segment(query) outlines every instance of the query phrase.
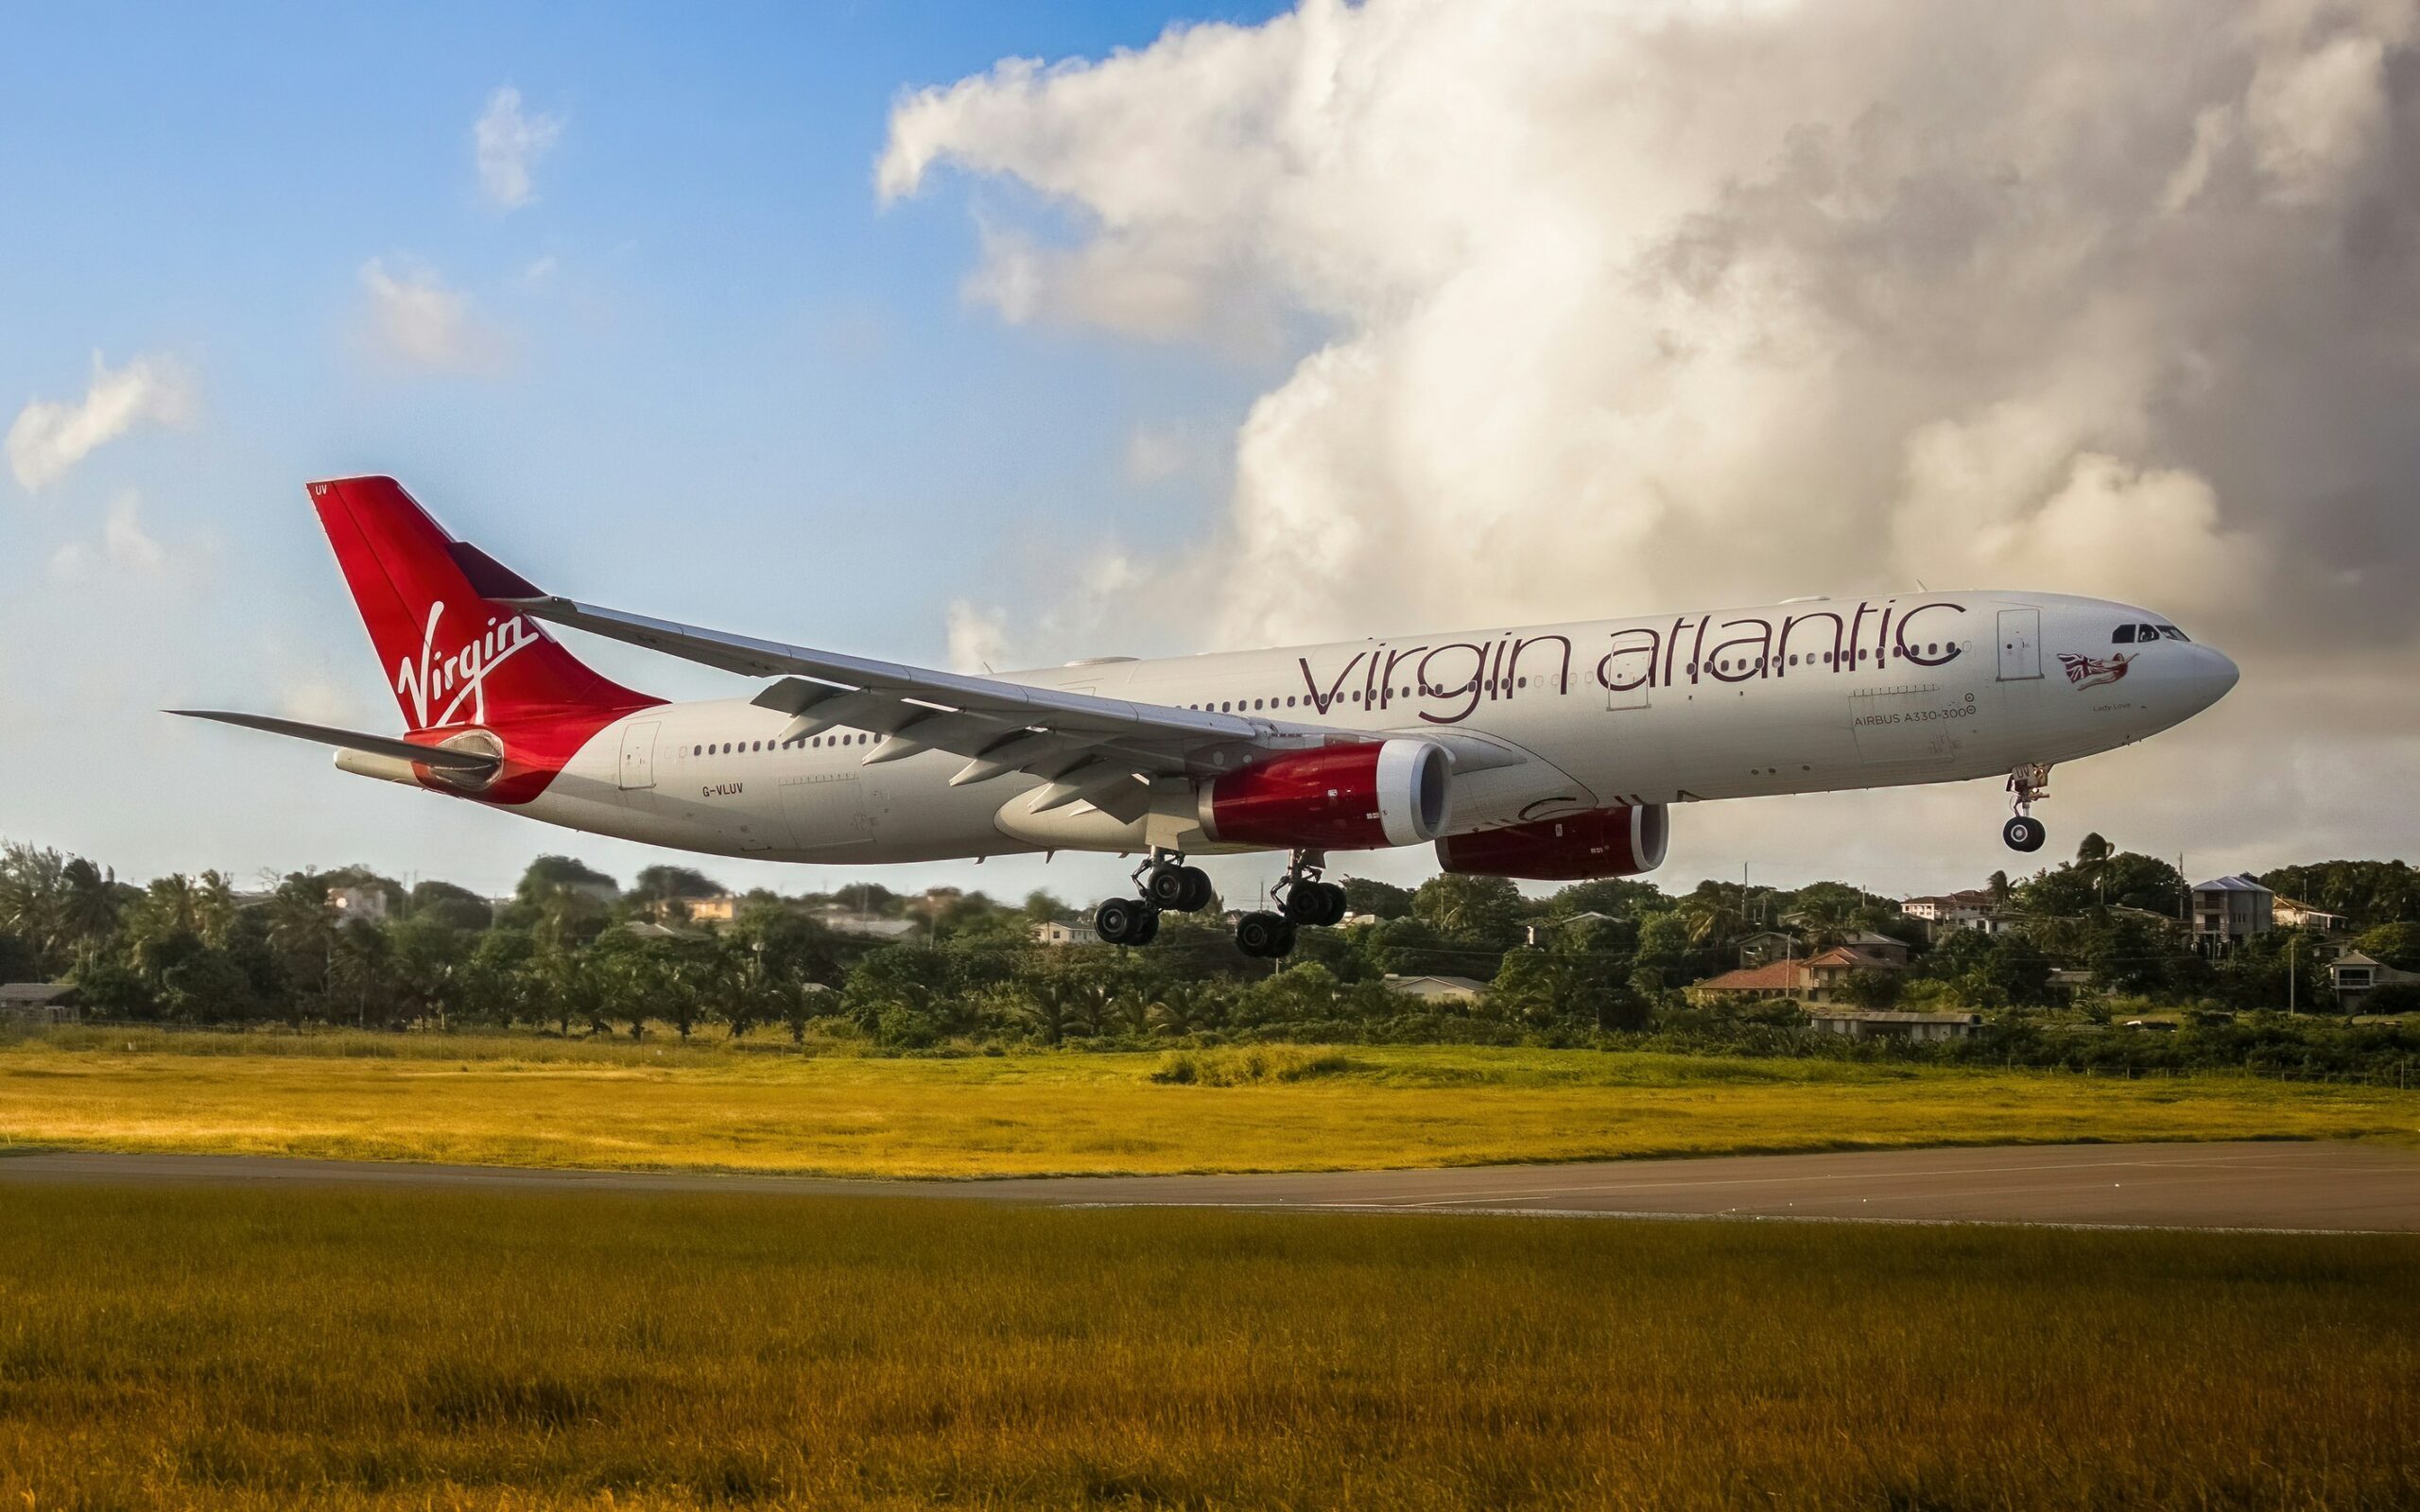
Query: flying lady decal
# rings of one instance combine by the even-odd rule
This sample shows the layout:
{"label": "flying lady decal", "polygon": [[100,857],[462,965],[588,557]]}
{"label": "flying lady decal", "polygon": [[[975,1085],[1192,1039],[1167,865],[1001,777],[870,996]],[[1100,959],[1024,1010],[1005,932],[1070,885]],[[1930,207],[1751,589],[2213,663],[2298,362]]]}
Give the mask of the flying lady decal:
{"label": "flying lady decal", "polygon": [[2125,653],[2119,652],[2107,659],[2097,659],[2072,653],[2061,653],[2058,659],[2072,685],[2080,689],[2104,685],[2123,679],[2133,660]]}

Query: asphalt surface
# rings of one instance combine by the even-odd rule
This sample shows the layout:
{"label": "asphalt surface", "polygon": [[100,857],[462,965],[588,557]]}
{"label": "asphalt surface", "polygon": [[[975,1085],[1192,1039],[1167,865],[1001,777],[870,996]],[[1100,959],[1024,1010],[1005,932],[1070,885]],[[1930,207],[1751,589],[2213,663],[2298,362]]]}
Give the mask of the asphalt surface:
{"label": "asphalt surface", "polygon": [[527,1191],[708,1192],[826,1196],[901,1196],[1069,1206],[1200,1206],[1277,1210],[2009,1224],[2308,1231],[2420,1232],[2420,1150],[2344,1142],[1992,1147],[1339,1173],[1020,1178],[978,1181],[860,1180],[693,1173],[550,1170],[232,1156],[30,1152],[0,1155],[0,1185],[303,1185]]}

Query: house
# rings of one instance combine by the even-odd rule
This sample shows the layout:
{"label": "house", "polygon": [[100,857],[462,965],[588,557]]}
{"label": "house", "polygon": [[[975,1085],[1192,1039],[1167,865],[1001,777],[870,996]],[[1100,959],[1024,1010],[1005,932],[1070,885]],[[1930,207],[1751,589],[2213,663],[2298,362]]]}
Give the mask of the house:
{"label": "house", "polygon": [[1399,975],[1389,973],[1382,981],[1386,988],[1395,994],[1429,1003],[1464,1005],[1474,1002],[1486,991],[1486,984],[1469,978],[1446,975]]}
{"label": "house", "polygon": [[1693,1001],[1703,1003],[1747,999],[1789,999],[1817,1004],[1834,1001],[1849,977],[1860,971],[1892,972],[1907,969],[1905,960],[1841,945],[1804,958],[1781,960],[1728,972],[1693,985],[1685,990]]}
{"label": "house", "polygon": [[2274,893],[2245,875],[2230,874],[2195,885],[2191,890],[2191,914],[2196,939],[2212,954],[2223,954],[2242,939],[2271,931],[2274,926]]}
{"label": "house", "polygon": [[1909,965],[1912,948],[1905,941],[1871,931],[1859,931],[1846,936],[1841,942],[1844,946],[1868,955],[1881,957],[1900,966]]}
{"label": "house", "polygon": [[2389,984],[2420,982],[2420,973],[2397,970],[2360,951],[2347,951],[2329,963],[2331,984],[2341,1008],[2349,1014],[2361,1012],[2372,988]]}
{"label": "house", "polygon": [[817,921],[835,933],[882,940],[898,940],[924,930],[926,926],[917,919],[890,919],[870,914],[840,909],[824,909],[815,915]]}
{"label": "house", "polygon": [[384,924],[389,916],[389,900],[385,889],[375,886],[346,885],[327,888],[326,902],[341,921],[360,920],[374,924]]}
{"label": "house", "polygon": [[637,938],[653,941],[695,940],[706,937],[698,931],[681,928],[667,923],[633,919],[626,922],[621,926],[625,932]]}
{"label": "house", "polygon": [[1740,942],[1738,949],[1742,967],[1755,967],[1789,958],[1801,953],[1802,947],[1796,936],[1782,931],[1765,930],[1747,936]]}
{"label": "house", "polygon": [[1926,1042],[1963,1038],[1973,1033],[1982,1022],[1980,1014],[1846,1009],[1809,1010],[1809,1025],[1815,1032],[1836,1034],[1855,1039],[1893,1039]]}
{"label": "house", "polygon": [[1901,901],[1901,913],[1927,922],[1928,936],[1936,938],[1948,931],[1970,930],[1996,936],[2021,923],[2020,917],[2012,912],[1988,890],[1973,889],[1949,894],[1909,898]]}
{"label": "house", "polygon": [[1973,927],[1999,905],[1989,890],[1968,889],[1948,894],[1912,897],[1902,900],[1900,906],[1903,914],[1933,924],[1950,927]]}
{"label": "house", "polygon": [[1048,947],[1063,947],[1098,944],[1098,933],[1090,923],[1050,920],[1035,924],[1030,931],[1034,944]]}
{"label": "house", "polygon": [[2273,903],[2273,917],[2279,927],[2315,930],[2329,933],[2344,932],[2349,926],[2349,919],[2344,915],[2319,908],[2308,903],[2281,896],[2274,896]]}
{"label": "house", "polygon": [[735,919],[740,899],[729,893],[722,893],[707,897],[686,900],[686,916],[690,921],[700,923],[729,923]]}
{"label": "house", "polygon": [[26,1024],[73,1023],[80,1017],[76,988],[69,983],[0,983],[0,1022]]}

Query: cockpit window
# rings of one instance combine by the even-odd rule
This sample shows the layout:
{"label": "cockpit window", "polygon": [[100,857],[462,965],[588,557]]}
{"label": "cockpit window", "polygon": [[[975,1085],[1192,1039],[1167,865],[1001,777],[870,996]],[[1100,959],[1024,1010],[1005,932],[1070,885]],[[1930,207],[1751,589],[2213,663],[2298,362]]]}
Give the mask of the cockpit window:
{"label": "cockpit window", "polygon": [[2160,634],[2166,638],[2181,642],[2187,642],[2190,640],[2176,626],[2163,625],[2158,627]]}
{"label": "cockpit window", "polygon": [[2135,626],[2129,624],[2118,627],[2113,635],[2113,644],[2135,644]]}

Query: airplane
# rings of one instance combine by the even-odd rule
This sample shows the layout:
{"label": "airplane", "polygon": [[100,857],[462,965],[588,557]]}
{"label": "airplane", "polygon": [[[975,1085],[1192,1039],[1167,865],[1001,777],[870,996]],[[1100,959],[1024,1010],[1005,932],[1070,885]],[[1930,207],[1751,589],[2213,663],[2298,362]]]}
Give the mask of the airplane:
{"label": "airplane", "polygon": [[[378,735],[237,712],[167,711],[334,746],[338,768],[578,830],[681,850],[772,861],[856,866],[1077,850],[1136,856],[1135,895],[1101,902],[1094,924],[1108,944],[1148,944],[1164,911],[1198,911],[1213,900],[1209,878],[1188,857],[1250,850],[1288,853],[1272,908],[1242,914],[1236,937],[1247,955],[1284,957],[1302,928],[1340,922],[1346,895],[1323,875],[1332,852],[1429,844],[1444,871],[1547,882],[1639,875],[1665,860],[1671,806],[1694,801],[2004,777],[2012,806],[2003,839],[2018,852],[2038,850],[2048,832],[2031,815],[2054,765],[2135,742],[2207,709],[2238,680],[2235,663],[2149,609],[2071,595],[1991,591],[1797,599],[1768,607],[1447,632],[1149,660],[1111,656],[994,677],[944,672],[675,624],[550,594],[439,525],[392,478],[364,475],[307,487],[405,718],[402,735]],[[619,685],[579,662],[544,626],[587,631],[760,681],[746,696],[675,704]]]}

